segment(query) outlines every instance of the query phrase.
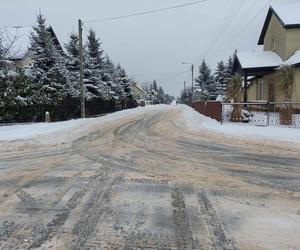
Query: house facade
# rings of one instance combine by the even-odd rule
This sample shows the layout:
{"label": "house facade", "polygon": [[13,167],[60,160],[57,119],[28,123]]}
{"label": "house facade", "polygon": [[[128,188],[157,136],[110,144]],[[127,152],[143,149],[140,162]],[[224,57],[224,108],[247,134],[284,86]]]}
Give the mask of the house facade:
{"label": "house facade", "polygon": [[294,81],[293,92],[291,101],[296,102],[300,102],[300,14],[300,3],[294,2],[287,3],[270,6],[261,34],[259,40],[258,45],[263,45],[263,51],[251,52],[238,52],[235,59],[233,71],[241,74],[244,78],[244,102],[258,101],[267,102],[280,102],[284,101],[284,95],[281,88],[280,68],[285,65],[294,67]]}
{"label": "house facade", "polygon": [[137,100],[140,105],[149,105],[149,96],[147,92],[137,83],[135,82],[133,82],[131,86],[131,92],[135,100]]}

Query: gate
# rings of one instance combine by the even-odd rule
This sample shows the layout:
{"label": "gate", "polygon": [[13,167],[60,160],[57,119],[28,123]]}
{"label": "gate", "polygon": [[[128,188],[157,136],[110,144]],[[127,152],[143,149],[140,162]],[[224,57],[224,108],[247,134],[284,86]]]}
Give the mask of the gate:
{"label": "gate", "polygon": [[218,121],[218,122],[222,122],[222,103],[213,101],[205,102],[198,101],[198,102],[193,103],[193,108],[198,112],[205,116],[209,117]]}

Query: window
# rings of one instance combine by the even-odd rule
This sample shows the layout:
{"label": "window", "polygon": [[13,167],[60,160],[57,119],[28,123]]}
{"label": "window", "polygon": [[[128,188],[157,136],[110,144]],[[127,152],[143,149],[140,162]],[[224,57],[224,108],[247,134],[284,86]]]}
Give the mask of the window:
{"label": "window", "polygon": [[274,51],[274,53],[277,49],[277,41],[274,37],[272,40],[272,51]]}
{"label": "window", "polygon": [[264,83],[263,81],[259,81],[257,85],[257,98],[255,99],[259,100],[263,100],[264,98]]}

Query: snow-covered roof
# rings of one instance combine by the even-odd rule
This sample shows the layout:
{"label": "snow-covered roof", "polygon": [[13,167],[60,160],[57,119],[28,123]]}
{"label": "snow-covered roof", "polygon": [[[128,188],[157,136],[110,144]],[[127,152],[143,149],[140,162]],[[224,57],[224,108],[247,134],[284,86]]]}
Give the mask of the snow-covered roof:
{"label": "snow-covered roof", "polygon": [[298,1],[296,2],[288,2],[277,4],[272,4],[271,8],[274,10],[277,15],[281,20],[284,24],[286,26],[291,25],[300,24],[300,14],[299,16],[300,10],[300,2]]}
{"label": "snow-covered roof", "polygon": [[256,68],[268,68],[277,67],[281,65],[282,61],[280,57],[275,53],[271,51],[259,51],[255,52],[239,52],[237,53],[237,57],[241,66],[243,69]]}
{"label": "snow-covered roof", "polygon": [[269,9],[259,40],[258,44],[263,46],[264,42],[264,39],[268,29],[272,16],[275,15],[278,19],[282,26],[287,29],[292,28],[300,28],[300,4],[299,0],[295,1],[285,1],[284,3],[272,4]]}
{"label": "snow-covered roof", "polygon": [[133,82],[132,87],[135,87],[145,94],[147,94],[147,93],[139,84],[135,83],[134,84]]}
{"label": "snow-covered roof", "polygon": [[[32,27],[18,27],[16,28],[5,28],[5,39],[9,41],[6,43],[10,43],[12,42],[9,42],[14,40],[12,49],[9,56],[8,55],[9,59],[13,60],[23,59],[26,55],[30,47],[30,40],[31,32],[33,31]],[[63,47],[61,46],[53,29],[52,26],[49,26],[48,29],[52,36],[53,36],[55,44],[63,51]]]}
{"label": "snow-covered roof", "polygon": [[265,68],[276,68],[281,66],[282,65],[300,65],[300,50],[299,48],[288,60],[284,61],[274,52],[270,51],[252,52],[238,52],[236,56],[243,70],[244,69]]}
{"label": "snow-covered roof", "polygon": [[295,65],[300,64],[300,50],[297,50],[290,58],[283,63],[285,65]]}

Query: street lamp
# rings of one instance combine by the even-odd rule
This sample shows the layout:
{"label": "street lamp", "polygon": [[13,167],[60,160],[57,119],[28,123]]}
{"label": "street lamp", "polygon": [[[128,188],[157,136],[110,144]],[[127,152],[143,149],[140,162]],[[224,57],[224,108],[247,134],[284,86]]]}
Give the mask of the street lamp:
{"label": "street lamp", "polygon": [[191,65],[192,79],[192,97],[194,93],[194,64],[192,63],[184,62],[181,64],[187,65]]}

